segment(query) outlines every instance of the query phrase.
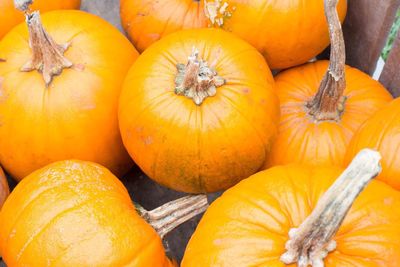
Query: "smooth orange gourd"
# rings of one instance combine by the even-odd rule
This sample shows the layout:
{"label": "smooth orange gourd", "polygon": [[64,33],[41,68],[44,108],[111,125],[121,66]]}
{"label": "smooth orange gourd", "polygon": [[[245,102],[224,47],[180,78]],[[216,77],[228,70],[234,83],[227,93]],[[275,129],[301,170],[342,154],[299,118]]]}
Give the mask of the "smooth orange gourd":
{"label": "smooth orange gourd", "polygon": [[2,207],[2,206],[9,194],[9,188],[8,184],[7,179],[2,169],[0,167],[0,211]]}
{"label": "smooth orange gourd", "polygon": [[[19,11],[15,9],[14,4],[14,0],[0,0],[0,39],[15,26],[20,23],[24,21],[24,15]],[[42,13],[53,10],[68,9],[79,9],[81,1],[79,0],[33,0],[32,10],[40,10]]]}
{"label": "smooth orange gourd", "polygon": [[364,123],[354,135],[348,147],[345,159],[345,164],[347,164],[358,150],[362,148],[373,148],[378,150],[382,155],[382,173],[376,178],[383,181],[398,190],[400,190],[400,160],[399,156],[400,150],[400,97],[391,102],[388,106],[378,112]]}
{"label": "smooth orange gourd", "polygon": [[194,193],[218,191],[227,188],[254,173],[262,166],[276,133],[276,127],[279,115],[278,100],[274,91],[274,82],[270,71],[262,56],[250,45],[231,34],[217,29],[197,29],[178,32],[166,37],[155,44],[139,57],[127,75],[121,95],[119,109],[119,122],[124,145],[138,166],[150,177],[161,184],[176,190]]}
{"label": "smooth orange gourd", "polygon": [[[311,263],[302,265],[283,263],[285,250],[295,245],[286,242],[300,232],[301,224],[306,223],[306,219],[315,208],[318,201],[322,201],[321,197],[341,173],[341,169],[329,167],[309,167],[298,165],[278,166],[254,175],[228,190],[210,206],[200,222],[187,247],[181,267],[226,267],[233,266],[238,267],[257,266],[282,267],[311,266]],[[385,266],[396,267],[400,266],[400,212],[398,208],[400,204],[400,193],[379,181],[372,181],[355,201],[333,239],[336,243],[329,243],[327,257],[322,253],[313,256],[322,256],[324,265],[312,265],[330,267],[372,267]],[[311,225],[308,237],[313,238],[310,232],[320,234],[333,222],[337,222],[334,213],[327,212],[316,225]],[[333,192],[333,199],[346,198],[339,189]],[[316,244],[320,241],[317,236],[314,243],[310,241],[307,245],[315,245],[309,250],[318,249]],[[361,172],[355,171],[348,178],[354,178]],[[339,209],[345,201],[338,204]],[[298,226],[297,231],[290,230]],[[306,249],[307,254],[314,255]]]}
{"label": "smooth orange gourd", "polygon": [[[154,42],[171,33],[183,29],[205,27],[218,27],[236,34],[254,46],[263,54],[271,68],[286,68],[304,63],[321,52],[329,45],[328,29],[324,15],[323,1],[319,0],[250,0],[201,0],[197,1],[191,0],[166,0],[162,1],[144,0],[121,0],[121,17],[124,28],[139,51],[143,51]],[[341,0],[338,7],[338,11],[341,21],[343,21],[347,10],[347,0]]]}
{"label": "smooth orange gourd", "polygon": [[[105,166],[118,175],[125,173],[133,164],[123,146],[118,127],[117,116],[117,105],[123,81],[128,70],[138,55],[137,51],[126,38],[111,25],[99,17],[80,11],[69,11],[53,11],[43,15],[44,33],[41,26],[39,13],[34,12],[30,14],[31,36],[32,49],[30,48],[27,25],[23,24],[16,27],[4,37],[0,45],[0,83],[0,115],[1,119],[0,130],[0,161],[6,171],[19,180],[33,171],[52,162],[65,159],[78,159],[94,161]],[[47,54],[45,65],[40,61],[43,53]]]}
{"label": "smooth orange gourd", "polygon": [[329,65],[328,61],[318,61],[282,72],[275,77],[276,83],[276,91],[281,103],[281,116],[278,136],[273,144],[272,149],[264,168],[272,166],[286,164],[294,162],[319,166],[341,166],[350,140],[361,124],[379,110],[386,106],[393,99],[387,90],[379,83],[357,69],[345,66],[347,85],[344,91],[346,100],[340,120],[316,120],[308,114],[306,105],[316,93],[323,76]]}
{"label": "smooth orange gourd", "polygon": [[[73,160],[54,163],[34,172],[21,181],[9,196],[0,213],[0,253],[7,266],[83,266],[104,266],[117,267],[121,266],[140,267],[171,267],[177,265],[167,258],[159,235],[138,213],[130,198],[128,192],[121,182],[107,169],[95,163]],[[180,209],[180,213],[169,213],[174,208],[170,206],[162,211],[156,220],[159,226],[163,226],[162,219],[173,214],[166,225],[174,224],[180,214],[189,215]],[[206,197],[193,196],[184,198],[189,210],[196,206],[201,207],[203,212],[207,202]],[[151,210],[148,216],[151,220]]]}
{"label": "smooth orange gourd", "polygon": [[270,154],[265,164],[264,169],[272,166],[291,163],[311,164],[317,166],[341,166],[350,140],[362,123],[390,102],[392,98],[388,91],[379,83],[359,70],[345,65],[345,45],[342,31],[336,8],[339,0],[325,0],[326,16],[330,26],[331,51],[330,62],[324,61],[317,61],[284,71],[275,77],[277,94],[280,100],[281,114],[278,136],[274,143]]}

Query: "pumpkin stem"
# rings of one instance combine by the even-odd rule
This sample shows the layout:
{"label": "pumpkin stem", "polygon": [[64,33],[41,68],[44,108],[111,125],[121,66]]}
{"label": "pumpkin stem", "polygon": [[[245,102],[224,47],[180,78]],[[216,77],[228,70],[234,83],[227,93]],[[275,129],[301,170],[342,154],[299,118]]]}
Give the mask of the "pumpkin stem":
{"label": "pumpkin stem", "polygon": [[177,68],[178,72],[175,81],[175,93],[179,95],[184,95],[189,98],[193,99],[193,100],[197,105],[201,105],[205,99],[209,96],[214,96],[216,93],[216,88],[221,86],[225,84],[226,80],[216,74],[217,73],[213,68],[209,67],[207,62],[201,59],[198,59],[198,55],[199,53],[197,49],[193,48],[192,54],[188,57],[188,61],[186,65],[181,63],[177,64]]}
{"label": "pumpkin stem", "polygon": [[21,71],[28,72],[36,69],[42,74],[47,88],[49,86],[54,76],[60,74],[64,68],[69,68],[73,65],[63,54],[68,48],[70,44],[58,45],[44,29],[41,21],[39,11],[35,11],[31,13],[25,12],[26,21],[29,31],[29,42],[33,54],[31,60],[22,66]]}
{"label": "pumpkin stem", "polygon": [[286,264],[296,263],[300,267],[306,267],[310,265],[314,267],[324,267],[324,259],[328,253],[336,249],[336,243],[332,238],[338,230],[354,201],[370,181],[379,174],[381,170],[380,161],[381,157],[379,152],[369,149],[362,149],[356,156],[351,163],[330,188],[325,193],[320,199],[312,213],[298,228],[294,228],[289,231],[289,239],[286,243],[285,247],[287,251],[281,256],[280,260]]}
{"label": "pumpkin stem", "polygon": [[327,71],[321,83],[318,91],[311,101],[309,101],[306,105],[309,115],[318,121],[330,120],[339,121],[343,112],[346,99],[343,95],[344,90],[346,86],[345,73],[345,62],[346,58],[345,51],[345,46],[341,24],[338,15],[336,7],[339,0],[324,0],[325,10],[325,14],[328,22],[330,35],[331,45],[330,63]]}
{"label": "pumpkin stem", "polygon": [[197,215],[205,211],[209,206],[206,195],[190,195],[167,203],[153,210],[148,211],[141,207],[137,207],[137,210],[142,217],[155,229],[160,236],[162,238],[171,231],[181,224],[192,218]]}

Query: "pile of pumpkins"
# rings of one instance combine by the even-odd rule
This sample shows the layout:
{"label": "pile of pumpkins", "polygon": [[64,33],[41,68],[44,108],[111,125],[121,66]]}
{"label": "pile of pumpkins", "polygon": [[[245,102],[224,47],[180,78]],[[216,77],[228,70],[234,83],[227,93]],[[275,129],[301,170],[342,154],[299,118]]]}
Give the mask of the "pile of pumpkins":
{"label": "pile of pumpkins", "polygon": [[[161,238],[181,223],[208,209],[188,244],[182,263],[183,267],[232,266],[315,266],[400,266],[400,158],[396,157],[400,150],[400,99],[394,99],[382,85],[357,69],[345,65],[344,42],[341,27],[347,8],[347,0],[270,1],[216,0],[186,1],[120,0],[122,24],[129,39],[101,18],[79,10],[80,0],[0,0],[0,164],[8,175],[20,182],[10,194],[5,175],[0,170],[0,255],[8,266],[124,266],[157,267],[178,266],[177,262],[166,255]],[[132,202],[126,189],[118,178],[127,173],[134,163],[149,177],[165,187],[192,194],[148,212]],[[330,44],[331,62],[311,60]],[[209,207],[205,194],[224,190],[224,194]],[[274,78],[270,69],[280,70]]]}

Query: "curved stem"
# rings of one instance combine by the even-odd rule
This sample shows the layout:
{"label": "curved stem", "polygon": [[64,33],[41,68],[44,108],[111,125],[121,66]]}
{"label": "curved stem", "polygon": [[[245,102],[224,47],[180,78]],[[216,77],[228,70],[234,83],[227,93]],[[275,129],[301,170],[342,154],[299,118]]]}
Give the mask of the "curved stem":
{"label": "curved stem", "polygon": [[345,73],[345,46],[341,24],[336,7],[339,0],[324,0],[325,10],[325,14],[328,22],[331,44],[330,62],[329,67],[320,85],[318,92],[311,101],[306,104],[309,113],[316,121],[330,120],[339,121],[344,110],[345,98],[343,95],[344,90],[346,86]]}
{"label": "curved stem", "polygon": [[206,195],[191,195],[167,203],[153,210],[148,211],[141,207],[137,205],[137,210],[140,215],[155,229],[160,236],[162,238],[171,231],[181,224],[192,218],[197,215],[205,211],[209,206]]}
{"label": "curved stem", "polygon": [[332,239],[338,230],[354,201],[370,181],[379,174],[381,170],[380,161],[381,157],[379,153],[370,149],[364,149],[359,152],[348,167],[322,197],[321,197],[311,215],[297,228],[291,229],[289,233],[289,240],[284,247],[288,250],[281,256],[281,261],[287,264],[297,263],[299,267],[306,267],[310,265],[314,267],[324,267],[324,259],[328,253],[336,249],[336,242]]}

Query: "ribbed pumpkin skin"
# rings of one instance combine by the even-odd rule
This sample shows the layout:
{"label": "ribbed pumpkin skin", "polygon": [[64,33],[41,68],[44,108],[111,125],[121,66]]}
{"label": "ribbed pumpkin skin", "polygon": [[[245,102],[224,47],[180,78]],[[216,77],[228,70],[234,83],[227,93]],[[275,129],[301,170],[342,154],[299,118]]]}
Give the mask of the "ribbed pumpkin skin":
{"label": "ribbed pumpkin skin", "polygon": [[[14,0],[0,0],[0,39],[15,26],[20,23],[24,21],[24,16],[22,12],[17,10],[14,5]],[[42,12],[42,13],[53,10],[66,9],[79,9],[81,1],[79,0],[34,0],[31,6],[31,10],[38,10]]]}
{"label": "ribbed pumpkin skin", "polygon": [[20,25],[13,29],[0,43],[0,57],[7,60],[0,63],[1,92],[0,118],[0,161],[5,169],[14,177],[19,180],[38,168],[59,160],[72,159],[90,160],[102,164],[119,176],[128,170],[132,163],[122,143],[117,123],[117,104],[125,75],[136,58],[138,53],[127,39],[113,27],[102,19],[81,11],[52,11],[41,16],[44,26],[57,43],[62,44],[71,41],[71,45],[65,53],[65,57],[75,64],[73,68],[63,70],[60,76],[55,76],[50,86],[46,88],[42,75],[38,71],[22,72],[18,70],[33,56],[28,44],[28,34],[26,25]]}
{"label": "ribbed pumpkin skin", "polygon": [[0,253],[8,266],[106,266],[114,267],[123,266],[141,267],[158,266],[162,267],[173,266],[166,257],[161,240],[153,228],[149,225],[138,215],[126,189],[118,179],[104,167],[93,163],[80,161],[64,161],[54,163],[32,173],[17,186],[7,200],[0,214]]}
{"label": "ribbed pumpkin skin", "polygon": [[[220,2],[229,4],[227,9],[232,13],[231,17],[225,19],[222,28],[239,36],[254,46],[263,54],[271,68],[276,69],[286,68],[304,63],[321,52],[328,46],[329,42],[328,28],[324,14],[323,1],[317,0],[227,0]],[[126,31],[137,48],[142,51],[155,41],[171,33],[181,29],[204,27],[209,27],[212,22],[205,16],[204,1],[182,0],[166,0],[162,1],[144,0],[121,0],[121,13],[122,23]],[[347,1],[341,0],[338,6],[339,17],[343,22],[347,9]],[[209,0],[206,2],[214,2],[214,0]]]}
{"label": "ribbed pumpkin skin", "polygon": [[281,116],[278,136],[275,140],[264,169],[271,166],[295,163],[310,164],[316,166],[342,166],[347,147],[352,137],[361,124],[379,110],[385,106],[393,99],[383,86],[359,70],[347,66],[345,71],[347,83],[344,94],[347,98],[344,111],[340,122],[326,121],[315,123],[306,111],[305,104],[313,98],[317,91],[322,78],[328,67],[328,61],[317,61],[282,72],[275,77],[277,93],[281,103]]}
{"label": "ribbed pumpkin skin", "polygon": [[376,178],[390,185],[400,191],[400,122],[400,97],[391,102],[388,106],[379,111],[362,125],[353,137],[348,148],[345,159],[345,163],[350,162],[353,155],[362,148],[373,148],[379,151],[382,156],[381,165],[382,163],[382,173]]}
{"label": "ribbed pumpkin skin", "polygon": [[5,175],[2,169],[0,167],[0,211],[4,202],[8,196],[9,194],[9,188],[7,180]]}
{"label": "ribbed pumpkin skin", "polygon": [[[276,133],[279,111],[278,100],[273,90],[274,82],[269,69],[262,56],[248,44],[229,33],[215,29],[199,29],[184,31],[172,34],[156,43],[139,57],[131,69],[125,81],[119,107],[119,118],[121,133],[124,144],[131,156],[141,169],[150,177],[161,184],[176,190],[194,193],[219,191],[227,188],[254,173],[261,167],[270,148],[272,140]],[[215,69],[219,76],[226,79],[226,84],[218,88],[215,96],[206,98],[199,107],[190,98],[174,94],[174,80],[177,73],[176,64],[181,63],[185,64],[194,46],[200,51],[199,56],[211,64],[215,62]]]}
{"label": "ribbed pumpkin skin", "polygon": [[[296,267],[295,263],[287,266],[278,259],[285,251],[285,244],[288,239],[288,232],[291,228],[299,226],[311,212],[322,195],[341,173],[341,169],[329,168],[313,168],[295,165],[280,166],[255,174],[227,191],[211,205],[203,217],[188,245],[182,263],[182,267],[207,267],[211,266],[226,267],[232,266],[239,267],[255,266],[272,267]],[[345,219],[334,239],[338,243],[335,251],[329,254],[325,260],[325,267],[374,267],[385,266],[396,267],[400,266],[400,212],[397,208],[400,204],[400,194],[388,186],[378,181],[372,181],[358,197]]]}

